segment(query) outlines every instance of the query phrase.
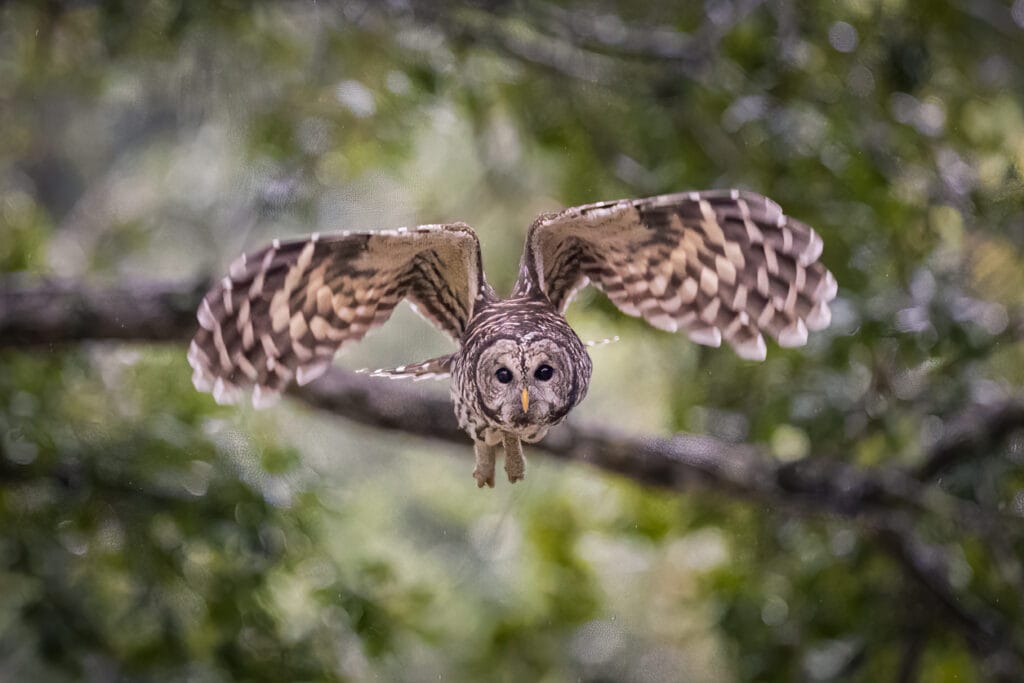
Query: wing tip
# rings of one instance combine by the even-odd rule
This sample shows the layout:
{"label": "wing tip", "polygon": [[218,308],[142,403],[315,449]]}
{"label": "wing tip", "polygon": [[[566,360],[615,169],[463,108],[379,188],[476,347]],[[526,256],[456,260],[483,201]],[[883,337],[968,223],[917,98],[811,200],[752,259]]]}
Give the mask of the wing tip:
{"label": "wing tip", "polygon": [[330,359],[324,359],[304,364],[299,366],[296,371],[296,383],[300,386],[305,386],[325,374],[332,364]]}
{"label": "wing tip", "polygon": [[808,329],[803,320],[797,318],[795,321],[781,330],[778,336],[777,340],[780,346],[784,348],[792,348],[802,346],[806,344],[808,337]]}
{"label": "wing tip", "polygon": [[818,331],[826,329],[831,323],[832,316],[828,301],[823,300],[816,303],[809,313],[806,319],[806,325],[809,330],[814,331]]}
{"label": "wing tip", "polygon": [[764,361],[767,356],[767,348],[764,338],[761,334],[757,334],[754,338],[743,343],[734,346],[735,353],[745,360],[758,361]]}
{"label": "wing tip", "polygon": [[722,338],[721,332],[718,328],[710,327],[691,329],[687,334],[690,340],[698,344],[716,348],[721,346]]}

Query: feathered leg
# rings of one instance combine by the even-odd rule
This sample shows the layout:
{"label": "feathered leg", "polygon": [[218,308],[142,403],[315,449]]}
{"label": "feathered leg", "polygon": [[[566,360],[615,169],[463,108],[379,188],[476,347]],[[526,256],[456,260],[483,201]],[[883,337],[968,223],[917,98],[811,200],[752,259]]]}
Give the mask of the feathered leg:
{"label": "feathered leg", "polygon": [[514,483],[525,478],[525,468],[526,464],[521,443],[520,438],[514,434],[509,432],[503,432],[503,444],[505,451],[505,469],[510,483]]}
{"label": "feathered leg", "polygon": [[473,475],[480,489],[486,484],[488,487],[493,488],[495,483],[494,477],[497,452],[499,447],[498,445],[489,445],[481,441],[474,442],[475,464]]}

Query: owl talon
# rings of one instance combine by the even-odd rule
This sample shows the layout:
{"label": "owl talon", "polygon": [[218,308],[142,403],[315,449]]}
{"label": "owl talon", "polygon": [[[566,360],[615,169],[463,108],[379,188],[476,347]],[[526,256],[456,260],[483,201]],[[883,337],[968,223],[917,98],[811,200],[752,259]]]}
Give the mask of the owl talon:
{"label": "owl talon", "polygon": [[477,442],[474,449],[475,455],[475,467],[473,471],[473,476],[477,483],[478,488],[483,488],[486,484],[489,488],[493,488],[495,484],[495,475],[496,447],[489,446],[482,442]]}
{"label": "owl talon", "polygon": [[473,476],[477,483],[478,488],[483,488],[485,485],[490,488],[494,488],[495,480],[493,466],[489,473],[485,473],[478,465],[473,472]]}
{"label": "owl talon", "polygon": [[509,482],[513,483],[525,479],[525,459],[523,453],[520,438],[512,434],[504,433],[503,443],[505,450],[505,469]]}

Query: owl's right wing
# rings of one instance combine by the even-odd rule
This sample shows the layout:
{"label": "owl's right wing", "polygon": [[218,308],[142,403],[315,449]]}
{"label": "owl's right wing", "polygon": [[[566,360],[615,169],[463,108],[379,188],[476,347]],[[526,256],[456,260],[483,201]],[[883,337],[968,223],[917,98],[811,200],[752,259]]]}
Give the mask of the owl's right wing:
{"label": "owl's right wing", "polygon": [[724,337],[741,357],[762,360],[766,353],[763,331],[776,338],[781,346],[804,345],[808,330],[824,329],[832,319],[828,304],[837,294],[836,280],[818,260],[823,242],[811,227],[784,215],[777,203],[755,193],[733,190],[667,194],[643,199],[628,199],[575,207],[539,217],[530,228],[516,290],[523,294],[538,289],[563,313],[575,293],[590,282],[603,291],[620,310],[668,331],[685,330],[694,342],[717,347]]}
{"label": "owl's right wing", "polygon": [[193,381],[198,390],[211,391],[218,402],[234,402],[242,388],[253,387],[253,404],[262,405],[276,397],[293,379],[305,385],[326,371],[339,347],[362,338],[369,330],[384,323],[402,298],[407,298],[418,312],[456,340],[460,339],[471,316],[478,296],[485,288],[478,240],[472,229],[463,223],[375,233],[343,233],[275,243],[234,261],[227,276],[203,298],[197,314],[200,327],[190,346],[188,359],[194,370]]}

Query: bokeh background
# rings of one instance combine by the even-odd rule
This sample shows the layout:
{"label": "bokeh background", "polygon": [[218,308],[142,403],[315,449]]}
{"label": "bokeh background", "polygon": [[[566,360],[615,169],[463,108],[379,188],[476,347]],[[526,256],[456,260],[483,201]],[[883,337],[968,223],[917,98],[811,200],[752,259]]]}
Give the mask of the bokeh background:
{"label": "bokeh background", "polygon": [[[7,681],[1013,681],[1024,649],[1024,419],[1016,412],[1024,381],[1024,1],[984,0],[707,0],[703,3],[390,0],[386,2],[145,0],[3,3],[0,7],[0,264],[6,293],[44,277],[97,284],[213,277],[238,253],[276,237],[465,219],[480,232],[488,278],[502,292],[513,282],[526,226],[539,211],[604,199],[721,186],[764,192],[822,234],[825,262],[841,283],[832,326],[798,351],[770,346],[767,362],[751,363],[627,319],[591,290],[568,315],[584,338],[621,337],[619,344],[594,349],[595,379],[574,420],[659,436],[683,430],[757,445],[780,463],[819,459],[918,477],[937,500],[957,499],[987,521],[988,534],[952,515],[923,514],[899,520],[920,540],[935,577],[894,552],[871,515],[836,516],[708,489],[674,493],[534,454],[526,482],[479,492],[471,479],[472,449],[355,425],[288,400],[268,411],[219,406],[191,386],[184,345],[96,342],[0,350],[0,679]],[[448,342],[403,306],[387,326],[338,358],[346,368],[400,364],[449,351]],[[1018,415],[997,430],[978,415]]]}

